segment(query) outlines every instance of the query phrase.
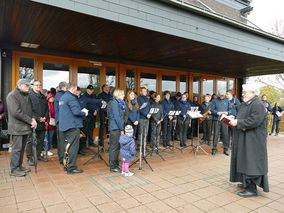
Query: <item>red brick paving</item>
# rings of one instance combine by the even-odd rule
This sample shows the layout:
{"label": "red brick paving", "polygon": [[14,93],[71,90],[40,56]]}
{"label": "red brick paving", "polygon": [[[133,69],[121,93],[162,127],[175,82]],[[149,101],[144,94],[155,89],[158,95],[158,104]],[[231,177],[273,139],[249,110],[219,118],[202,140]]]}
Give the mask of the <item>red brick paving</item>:
{"label": "red brick paving", "polygon": [[[237,195],[238,190],[236,185],[228,181],[229,174],[230,158],[222,154],[220,147],[217,156],[207,155],[201,152],[196,158],[190,149],[186,149],[181,153],[178,149],[174,152],[168,151],[164,155],[166,161],[162,161],[156,156],[148,159],[155,172],[152,172],[144,162],[142,170],[138,170],[138,165],[134,165],[131,169],[137,174],[132,177],[122,177],[116,173],[110,173],[103,161],[95,159],[86,165],[82,165],[90,156],[79,157],[78,162],[79,169],[84,169],[84,173],[77,175],[67,175],[59,164],[57,156],[50,157],[47,163],[39,162],[37,175],[33,169],[27,178],[10,178],[8,174],[9,168],[9,155],[8,151],[2,151],[0,157],[0,212],[6,213],[11,212],[82,212],[136,212],[214,212],[218,213],[227,212],[256,212],[263,213],[284,212],[284,134],[277,137],[270,135],[268,143],[270,193],[264,193],[259,188],[259,196],[252,198],[242,198]],[[206,150],[210,152],[210,147],[203,146]],[[107,159],[109,154],[102,155]]]}

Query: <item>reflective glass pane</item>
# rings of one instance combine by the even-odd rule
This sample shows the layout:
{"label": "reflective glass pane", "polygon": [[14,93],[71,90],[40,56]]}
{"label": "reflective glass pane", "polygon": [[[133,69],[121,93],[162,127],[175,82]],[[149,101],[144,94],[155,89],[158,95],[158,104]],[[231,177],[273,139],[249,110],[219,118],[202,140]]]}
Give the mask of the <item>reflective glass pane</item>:
{"label": "reflective glass pane", "polygon": [[35,80],[34,79],[34,60],[33,58],[21,57],[19,59],[19,76],[20,80],[22,78],[29,79],[31,81]]}
{"label": "reflective glass pane", "polygon": [[113,94],[113,92],[116,86],[116,68],[114,67],[106,67],[106,83],[109,87],[110,89],[110,93]]}
{"label": "reflective glass pane", "polygon": [[194,76],[193,79],[193,96],[197,96],[198,98],[199,94],[199,77],[198,76]]}
{"label": "reflective glass pane", "polygon": [[229,90],[232,90],[234,93],[234,80],[229,80]]}
{"label": "reflective glass pane", "polygon": [[162,92],[166,91],[166,90],[170,91],[172,97],[173,96],[174,96],[176,92],[176,76],[172,76],[164,75],[162,77]]}
{"label": "reflective glass pane", "polygon": [[207,94],[208,94],[212,95],[214,92],[214,80],[211,80],[203,79],[203,96]]}
{"label": "reflective glass pane", "polygon": [[183,93],[187,91],[186,86],[186,75],[180,75],[180,92]]}
{"label": "reflective glass pane", "polygon": [[78,69],[78,77],[77,83],[78,81],[78,86],[80,87],[82,92],[85,92],[87,86],[91,84],[92,85],[94,86],[94,93],[97,95],[100,91],[100,70],[99,68],[91,67],[79,66]]}
{"label": "reflective glass pane", "polygon": [[126,93],[130,90],[136,91],[135,90],[135,69],[126,69]]}
{"label": "reflective glass pane", "polygon": [[145,88],[149,91],[148,92],[152,90],[155,91],[156,91],[156,74],[148,73],[141,73],[140,78],[140,87],[147,87]]}
{"label": "reflective glass pane", "polygon": [[52,87],[56,88],[60,82],[65,81],[68,83],[69,81],[69,65],[65,64],[53,63],[48,63],[44,62],[43,65],[43,89],[47,89],[48,90]]}
{"label": "reflective glass pane", "polygon": [[218,80],[217,83],[217,93],[218,95],[223,94],[225,94],[227,90],[227,81],[222,80]]}

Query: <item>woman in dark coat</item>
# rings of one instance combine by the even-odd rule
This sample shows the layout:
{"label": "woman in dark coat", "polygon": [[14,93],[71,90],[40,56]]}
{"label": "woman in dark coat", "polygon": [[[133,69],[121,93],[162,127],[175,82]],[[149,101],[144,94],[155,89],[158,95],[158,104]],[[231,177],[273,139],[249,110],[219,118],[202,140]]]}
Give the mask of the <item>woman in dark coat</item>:
{"label": "woman in dark coat", "polygon": [[134,91],[130,90],[127,92],[126,101],[126,108],[128,116],[127,123],[127,125],[131,125],[134,131],[134,137],[135,137],[137,132],[140,116],[139,110],[139,106],[136,98],[135,95]]}
{"label": "woman in dark coat", "polygon": [[124,91],[119,89],[115,89],[113,94],[114,98],[110,105],[109,114],[110,136],[109,158],[110,170],[112,172],[119,172],[122,170],[119,166],[118,153],[119,155],[119,139],[121,134],[124,134],[124,113],[126,106],[125,102],[123,101],[124,97]]}
{"label": "woman in dark coat", "polygon": [[178,102],[178,106],[177,109],[182,112],[178,115],[177,119],[179,127],[180,141],[180,146],[182,147],[186,147],[187,132],[190,120],[190,117],[187,113],[191,105],[190,104],[187,100],[186,96],[184,93],[181,98]]}
{"label": "woman in dark coat", "polygon": [[265,107],[257,96],[254,88],[248,85],[243,85],[243,92],[244,102],[239,106],[236,118],[229,123],[234,126],[235,126],[232,147],[231,161],[230,180],[232,182],[240,182],[243,184],[238,184],[238,187],[246,189],[244,191],[239,193],[240,196],[245,197],[257,196],[257,190],[256,185],[262,188],[266,192],[270,191],[269,190],[267,173],[268,173],[267,147],[266,132],[266,114]]}
{"label": "woman in dark coat", "polygon": [[272,135],[274,131],[275,126],[276,128],[275,136],[277,136],[279,132],[279,124],[282,119],[282,114],[281,114],[283,110],[283,109],[280,105],[280,104],[276,102],[274,107],[272,108],[273,122],[270,134],[268,135]]}
{"label": "woman in dark coat", "polygon": [[151,131],[151,147],[156,150],[159,149],[160,145],[161,124],[161,123],[163,120],[163,108],[161,104],[160,103],[160,96],[159,94],[155,94],[153,97],[154,101],[151,105],[151,110],[152,108],[153,112],[151,115],[150,121]]}

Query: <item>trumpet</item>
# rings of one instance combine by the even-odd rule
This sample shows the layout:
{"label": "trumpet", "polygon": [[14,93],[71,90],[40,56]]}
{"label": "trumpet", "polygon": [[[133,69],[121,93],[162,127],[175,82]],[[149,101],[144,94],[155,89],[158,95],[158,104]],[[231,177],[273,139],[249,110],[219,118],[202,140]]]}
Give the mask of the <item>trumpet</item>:
{"label": "trumpet", "polygon": [[210,107],[202,116],[204,116],[200,119],[200,123],[202,123],[205,119],[209,118],[209,112],[211,112],[210,109],[211,111]]}

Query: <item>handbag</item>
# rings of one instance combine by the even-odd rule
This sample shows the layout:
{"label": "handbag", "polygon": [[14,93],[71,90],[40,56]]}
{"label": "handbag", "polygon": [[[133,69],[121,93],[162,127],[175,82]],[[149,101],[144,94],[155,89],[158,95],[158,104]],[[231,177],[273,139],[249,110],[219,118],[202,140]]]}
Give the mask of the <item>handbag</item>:
{"label": "handbag", "polygon": [[50,112],[49,114],[49,125],[52,126],[56,126],[55,119],[56,118],[51,118]]}
{"label": "handbag", "polygon": [[49,121],[49,125],[52,126],[56,126],[55,121],[55,119],[54,118],[50,118]]}

